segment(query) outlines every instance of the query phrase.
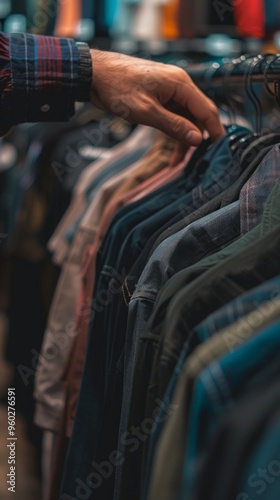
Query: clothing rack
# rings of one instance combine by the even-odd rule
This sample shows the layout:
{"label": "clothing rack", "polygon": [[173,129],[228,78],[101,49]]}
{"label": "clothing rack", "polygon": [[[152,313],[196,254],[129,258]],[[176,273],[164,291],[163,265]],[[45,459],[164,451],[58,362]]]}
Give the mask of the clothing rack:
{"label": "clothing rack", "polygon": [[[152,57],[167,53],[181,54],[187,57],[193,54],[206,54],[211,57],[226,57],[238,57],[241,52],[253,54],[262,49],[263,43],[261,40],[253,39],[254,40],[241,39],[218,33],[217,34],[202,38],[197,37],[188,39],[169,40],[161,39],[146,40],[118,39],[111,41],[110,50],[125,53],[131,55],[144,52],[149,53]],[[103,48],[102,40],[96,40],[94,45],[99,48]],[[107,38],[106,44],[110,43]]]}
{"label": "clothing rack", "polygon": [[243,84],[247,81],[248,84],[255,83],[278,83],[280,80],[280,54],[260,54],[258,55],[243,55],[236,59],[223,59],[221,63],[217,62],[194,64],[187,65],[185,69],[197,85],[201,88],[206,89],[224,86],[228,84]]}

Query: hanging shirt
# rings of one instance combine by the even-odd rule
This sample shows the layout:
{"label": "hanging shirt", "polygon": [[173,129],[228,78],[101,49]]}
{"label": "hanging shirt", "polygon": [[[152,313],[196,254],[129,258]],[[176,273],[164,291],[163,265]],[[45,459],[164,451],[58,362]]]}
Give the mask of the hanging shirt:
{"label": "hanging shirt", "polygon": [[77,35],[79,40],[84,41],[89,41],[93,39],[95,32],[95,6],[93,1],[86,0],[82,0],[82,6],[81,19],[78,25],[78,31]]}
{"label": "hanging shirt", "polygon": [[160,38],[161,24],[162,8],[166,3],[166,0],[142,0],[135,15],[133,33],[134,38],[141,40],[156,39]]}
{"label": "hanging shirt", "polygon": [[265,33],[265,21],[264,0],[247,0],[246,2],[242,1],[234,2],[234,13],[238,29],[241,35],[250,37],[259,38],[263,38]]}
{"label": "hanging shirt", "polygon": [[118,0],[117,10],[113,25],[110,31],[112,38],[125,38],[130,37],[134,26],[134,21],[138,6],[140,0]]}
{"label": "hanging shirt", "polygon": [[116,18],[118,7],[119,0],[105,0],[104,5],[104,19],[105,25],[109,28],[111,28],[114,24]]}
{"label": "hanging shirt", "polygon": [[[28,19],[30,24],[30,32],[34,34],[43,35],[53,35],[55,27],[57,15],[58,7],[58,0],[30,0]],[[34,12],[32,15],[31,8],[32,3]]]}
{"label": "hanging shirt", "polygon": [[81,12],[82,6],[80,0],[65,0],[59,4],[58,16],[57,19],[54,34],[57,36],[77,37],[79,23],[81,19]]}
{"label": "hanging shirt", "polygon": [[193,17],[194,6],[192,0],[180,0],[177,15],[178,25],[180,33],[180,37],[185,38],[189,38],[193,36],[195,32],[193,24]]}
{"label": "hanging shirt", "polygon": [[162,36],[167,39],[174,39],[179,38],[180,33],[179,32],[178,16],[180,4],[179,0],[169,0],[167,4],[163,8],[163,19],[162,32]]}
{"label": "hanging shirt", "polygon": [[265,0],[265,26],[267,31],[275,30],[280,28],[280,7],[279,0]]}

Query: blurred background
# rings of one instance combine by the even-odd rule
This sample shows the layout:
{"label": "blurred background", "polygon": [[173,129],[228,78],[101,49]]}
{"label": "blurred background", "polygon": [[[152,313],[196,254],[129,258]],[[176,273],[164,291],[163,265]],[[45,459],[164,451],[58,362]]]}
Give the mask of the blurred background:
{"label": "blurred background", "polygon": [[[240,41],[247,39],[249,46],[257,47],[256,41],[272,44],[277,51],[279,47],[280,7],[278,0],[132,0],[0,0],[0,29],[5,32],[24,32],[45,35],[67,36],[105,48],[132,52],[136,50],[138,41],[149,43],[142,44],[142,49],[161,52],[166,51],[169,46],[167,42],[181,42],[173,45],[178,50],[196,48],[211,55],[229,55],[240,51]],[[197,38],[197,45],[189,45],[189,41]]]}

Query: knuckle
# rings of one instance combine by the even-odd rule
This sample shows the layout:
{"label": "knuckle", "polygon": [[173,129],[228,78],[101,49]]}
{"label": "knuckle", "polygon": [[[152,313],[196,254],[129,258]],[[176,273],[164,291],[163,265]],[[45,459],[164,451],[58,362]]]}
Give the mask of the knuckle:
{"label": "knuckle", "polygon": [[171,126],[173,132],[176,136],[181,137],[184,135],[185,129],[185,128],[181,122],[182,121],[174,120],[176,121],[172,121]]}
{"label": "knuckle", "polygon": [[186,80],[188,75],[187,74],[184,69],[180,68],[181,67],[176,67],[178,78],[183,79],[181,80]]}
{"label": "knuckle", "polygon": [[144,98],[140,100],[135,101],[131,114],[133,120],[137,121],[137,120],[141,119],[141,120],[144,125],[147,121],[150,121],[151,117],[153,117],[156,111],[156,107],[153,101]]}
{"label": "knuckle", "polygon": [[178,80],[185,80],[187,77],[187,73],[181,68],[177,66],[173,65],[167,65],[168,67],[168,71],[170,71],[171,75],[177,79]]}
{"label": "knuckle", "polygon": [[143,113],[148,114],[156,112],[157,107],[156,104],[153,99],[152,99],[147,96],[143,96],[140,103],[139,101],[139,104],[140,108]]}

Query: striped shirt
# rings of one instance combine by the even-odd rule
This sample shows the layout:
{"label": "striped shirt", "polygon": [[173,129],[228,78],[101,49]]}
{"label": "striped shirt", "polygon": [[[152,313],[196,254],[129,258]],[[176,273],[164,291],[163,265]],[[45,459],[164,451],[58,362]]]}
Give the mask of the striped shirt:
{"label": "striped shirt", "polygon": [[90,51],[86,44],[76,43],[71,39],[32,35],[28,34],[8,34],[0,33],[0,136],[5,134],[11,126],[24,122],[55,121],[67,121],[74,113],[74,101],[89,101],[92,76],[92,67]]}

